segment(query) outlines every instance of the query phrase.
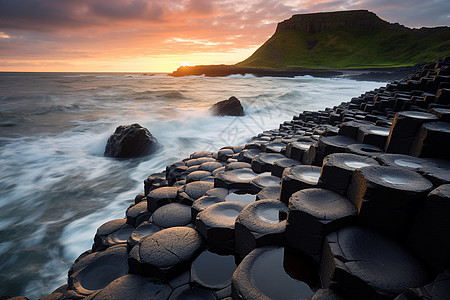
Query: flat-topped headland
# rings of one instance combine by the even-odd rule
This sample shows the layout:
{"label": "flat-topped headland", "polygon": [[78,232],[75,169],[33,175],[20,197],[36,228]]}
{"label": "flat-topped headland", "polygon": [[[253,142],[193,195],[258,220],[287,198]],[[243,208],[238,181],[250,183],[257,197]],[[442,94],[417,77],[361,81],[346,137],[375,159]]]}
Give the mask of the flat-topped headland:
{"label": "flat-topped headland", "polygon": [[441,57],[450,56],[450,27],[445,26],[429,28],[409,28],[397,23],[390,23],[378,17],[375,13],[365,10],[346,11],[300,14],[294,15],[290,18],[278,23],[273,35],[265,42],[248,58],[234,65],[205,65],[180,67],[170,75],[177,76],[195,75],[216,76],[226,76],[234,74],[251,74],[257,76],[267,76],[288,77],[308,75],[318,77],[331,77],[351,75],[351,79],[362,80],[391,81],[400,79],[415,72],[417,65]]}
{"label": "flat-topped headland", "polygon": [[450,279],[450,143],[450,57],[423,65],[420,70],[404,79],[365,93],[339,105],[318,111],[303,111],[275,129],[265,131],[252,138],[244,145],[227,145],[215,152],[201,151],[169,165],[159,173],[150,174],[143,182],[143,193],[136,196],[122,219],[111,220],[98,228],[92,248],[79,256],[68,273],[68,283],[42,299],[192,299],[287,299],[431,299],[431,295],[447,295]]}

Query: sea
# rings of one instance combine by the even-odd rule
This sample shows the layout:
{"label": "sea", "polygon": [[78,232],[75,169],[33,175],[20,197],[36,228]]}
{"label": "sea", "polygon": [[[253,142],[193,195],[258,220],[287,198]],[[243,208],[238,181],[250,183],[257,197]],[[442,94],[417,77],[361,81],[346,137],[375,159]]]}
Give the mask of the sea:
{"label": "sea", "polygon": [[[0,73],[0,297],[22,295],[35,300],[67,282],[67,273],[74,260],[84,251],[91,248],[96,230],[101,224],[113,219],[124,218],[127,207],[134,202],[135,195],[143,192],[143,181],[148,175],[164,170],[167,165],[187,157],[197,151],[216,151],[224,146],[245,144],[250,138],[265,130],[278,128],[279,124],[306,110],[318,110],[333,106],[386,84],[381,82],[357,81],[341,78],[316,78],[308,76],[285,78],[233,75],[225,77],[209,77],[197,76],[173,77],[166,74],[106,73]],[[160,146],[154,154],[140,159],[118,160],[103,156],[106,141],[118,125],[138,123],[147,128],[157,139]],[[235,96],[242,102],[246,115],[242,117],[219,117],[210,115],[208,110],[214,103]]]}

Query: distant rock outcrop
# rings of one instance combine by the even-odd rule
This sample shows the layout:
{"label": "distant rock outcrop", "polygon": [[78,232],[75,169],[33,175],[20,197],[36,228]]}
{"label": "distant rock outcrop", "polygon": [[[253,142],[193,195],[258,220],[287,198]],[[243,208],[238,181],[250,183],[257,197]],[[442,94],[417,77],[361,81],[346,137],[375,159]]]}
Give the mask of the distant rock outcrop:
{"label": "distant rock outcrop", "polygon": [[244,116],[245,114],[242,106],[240,102],[236,97],[232,96],[227,100],[221,101],[214,104],[209,110],[213,115],[220,116]]}
{"label": "distant rock outcrop", "polygon": [[104,155],[108,157],[119,158],[128,158],[141,157],[150,154],[155,151],[157,144],[156,138],[151,134],[149,130],[138,124],[133,124],[131,125],[122,125],[117,127],[113,135],[111,135],[107,142],[105,149]]}

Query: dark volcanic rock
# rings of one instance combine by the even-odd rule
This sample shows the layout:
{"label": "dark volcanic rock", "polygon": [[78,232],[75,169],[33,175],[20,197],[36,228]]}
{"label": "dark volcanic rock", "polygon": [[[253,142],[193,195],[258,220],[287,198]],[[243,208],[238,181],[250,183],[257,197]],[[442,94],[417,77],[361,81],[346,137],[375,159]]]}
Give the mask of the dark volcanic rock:
{"label": "dark volcanic rock", "polygon": [[221,101],[214,104],[209,110],[213,115],[220,116],[244,116],[245,114],[242,106],[240,102],[236,97],[232,96],[227,100]]}
{"label": "dark volcanic rock", "polygon": [[391,299],[401,293],[407,288],[422,286],[428,282],[427,272],[419,260],[404,247],[385,237],[362,227],[350,226],[328,235],[325,244],[321,262],[321,279],[325,288],[331,287],[347,299],[360,299],[363,294],[365,299]]}
{"label": "dark volcanic rock", "polygon": [[156,277],[165,280],[175,276],[186,267],[188,267],[192,258],[203,249],[203,240],[200,234],[194,229],[186,227],[172,227],[155,233],[141,240],[130,252],[129,259],[130,273],[139,274],[143,274],[150,277]]}
{"label": "dark volcanic rock", "polygon": [[113,135],[111,135],[107,142],[104,153],[105,156],[116,158],[133,158],[148,155],[155,151],[157,145],[157,141],[147,129],[138,124],[134,124],[130,125],[122,125],[117,127]]}

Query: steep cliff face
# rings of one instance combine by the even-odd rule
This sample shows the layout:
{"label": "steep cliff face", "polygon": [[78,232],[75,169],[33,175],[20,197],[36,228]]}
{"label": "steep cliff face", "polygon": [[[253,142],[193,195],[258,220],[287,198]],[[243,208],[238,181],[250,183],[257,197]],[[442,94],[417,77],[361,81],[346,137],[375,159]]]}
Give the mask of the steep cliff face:
{"label": "steep cliff face", "polygon": [[344,11],[321,13],[302,14],[294,15],[291,18],[279,23],[275,32],[280,32],[290,30],[295,30],[313,34],[330,29],[345,28],[343,29],[359,28],[372,31],[378,29],[385,28],[391,24],[381,19],[375,14],[366,10],[353,10],[351,11]]}
{"label": "steep cliff face", "polygon": [[411,66],[424,61],[430,61],[442,56],[450,56],[450,27],[443,27],[412,29],[396,23],[390,23],[381,19],[375,13],[365,10],[347,11],[304,14],[296,15],[278,24],[275,34],[268,40],[251,56],[242,62],[236,65],[240,67],[250,67],[284,69],[303,67],[320,69],[325,68],[395,67],[404,66]]}

